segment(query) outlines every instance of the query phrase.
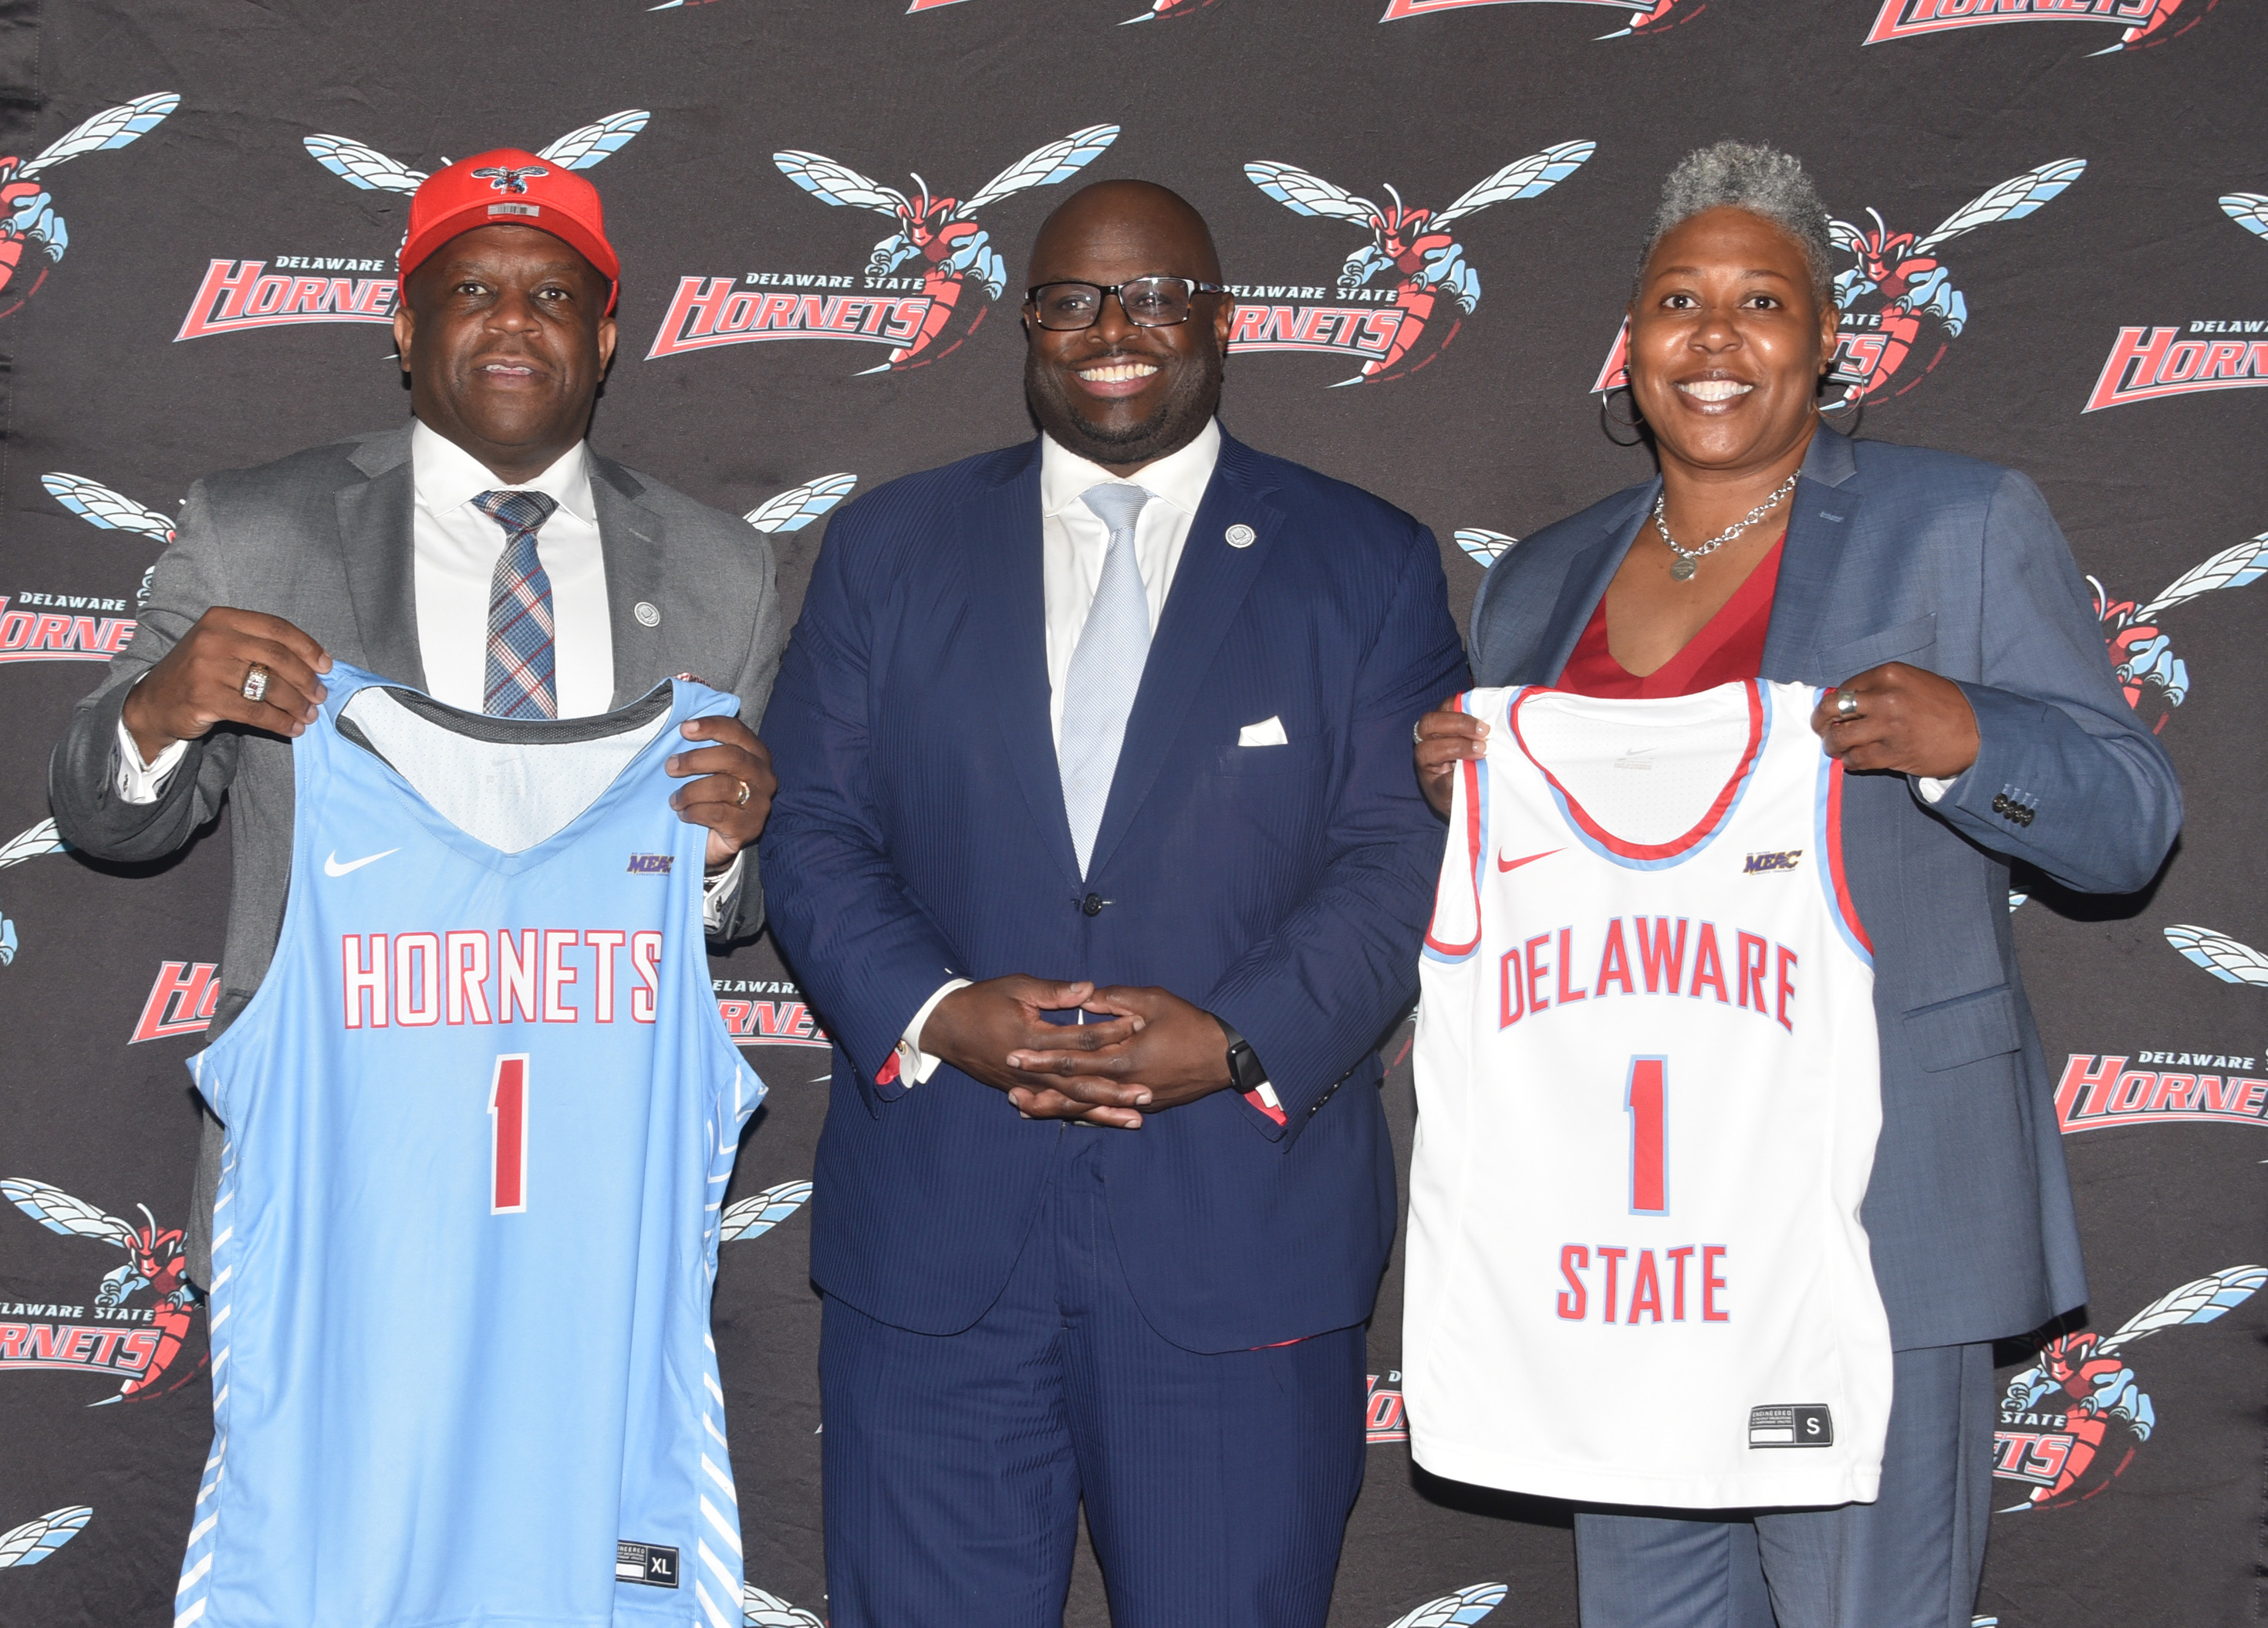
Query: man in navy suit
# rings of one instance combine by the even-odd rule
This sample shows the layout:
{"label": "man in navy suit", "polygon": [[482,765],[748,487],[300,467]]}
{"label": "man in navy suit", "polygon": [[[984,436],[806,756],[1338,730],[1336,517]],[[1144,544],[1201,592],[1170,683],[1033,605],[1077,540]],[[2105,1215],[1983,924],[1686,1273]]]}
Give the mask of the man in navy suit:
{"label": "man in navy suit", "polygon": [[1373,496],[1236,443],[1214,422],[1233,310],[1208,229],[1186,202],[1148,182],[1090,186],[1050,217],[1032,253],[1026,387],[1041,438],[887,484],[833,520],[764,727],[781,782],[765,853],[773,931],[836,1040],[830,1110],[818,1153],[813,1274],[826,1295],[821,1364],[829,1608],[837,1628],[1059,1624],[1083,1501],[1119,1628],[1321,1624],[1363,1464],[1364,1337],[1395,1221],[1395,1186],[1374,1046],[1409,1001],[1444,841],[1409,766],[1411,721],[1465,674],[1433,538]]}

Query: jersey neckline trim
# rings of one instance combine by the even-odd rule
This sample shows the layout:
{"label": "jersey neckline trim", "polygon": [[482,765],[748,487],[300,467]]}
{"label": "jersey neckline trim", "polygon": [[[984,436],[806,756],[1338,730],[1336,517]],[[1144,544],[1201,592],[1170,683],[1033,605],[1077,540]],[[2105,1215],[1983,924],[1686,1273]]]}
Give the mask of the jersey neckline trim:
{"label": "jersey neckline trim", "polygon": [[446,845],[472,862],[509,875],[537,868],[572,844],[592,822],[601,819],[629,793],[637,769],[655,753],[673,750],[674,729],[665,726],[626,762],[599,795],[561,828],[525,850],[512,853],[482,841],[441,814],[403,773],[366,742],[357,740],[342,712],[354,696],[376,688],[413,704],[409,710],[431,726],[478,739],[494,739],[488,728],[504,724],[513,733],[502,738],[534,743],[546,737],[537,732],[563,731],[567,740],[584,740],[634,729],[655,718],[657,699],[674,724],[699,715],[698,707],[687,707],[688,685],[667,680],[624,707],[586,718],[563,720],[499,720],[450,706],[412,687],[337,663],[330,675],[330,693],[320,710],[340,746],[371,762],[389,794],[398,799],[405,813]]}
{"label": "jersey neckline trim", "polygon": [[1547,783],[1563,817],[1577,836],[1594,852],[1630,869],[1662,869],[1682,864],[1706,848],[1729,822],[1750,780],[1768,734],[1771,711],[1771,697],[1760,679],[1737,681],[1746,694],[1749,737],[1731,774],[1703,815],[1687,831],[1664,843],[1634,843],[1614,834],[1590,814],[1532,750],[1521,727],[1520,711],[1532,698],[1572,693],[1542,686],[1522,687],[1506,706],[1506,723],[1524,756]]}

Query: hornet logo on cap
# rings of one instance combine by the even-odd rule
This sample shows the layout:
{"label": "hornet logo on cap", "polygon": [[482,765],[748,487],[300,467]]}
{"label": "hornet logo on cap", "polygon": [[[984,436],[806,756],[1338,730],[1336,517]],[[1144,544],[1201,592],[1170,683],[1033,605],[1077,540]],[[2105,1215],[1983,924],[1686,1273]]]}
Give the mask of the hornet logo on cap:
{"label": "hornet logo on cap", "polygon": [[[1348,255],[1336,280],[1342,306],[1272,306],[1269,287],[1233,286],[1239,301],[1230,350],[1286,350],[1357,356],[1364,358],[1360,372],[1340,385],[1392,379],[1416,372],[1439,357],[1480,302],[1482,283],[1458,241],[1444,228],[1496,203],[1535,198],[1580,167],[1597,150],[1593,141],[1560,143],[1498,170],[1440,212],[1404,204],[1391,184],[1384,188],[1394,203],[1386,208],[1298,168],[1270,160],[1248,163],[1244,173],[1260,190],[1299,216],[1347,221],[1370,232],[1371,242]],[[1371,301],[1391,304],[1386,312],[1361,308]],[[1443,302],[1455,306],[1452,313],[1436,308]]]}
{"label": "hornet logo on cap", "polygon": [[43,284],[48,269],[64,257],[69,241],[66,222],[54,209],[52,197],[37,178],[47,169],[82,155],[126,147],[157,125],[179,106],[179,95],[164,92],[141,97],[90,117],[28,162],[0,155],[0,318],[14,313]]}
{"label": "hornet logo on cap", "polygon": [[475,178],[489,180],[494,191],[524,195],[526,190],[526,180],[547,176],[551,172],[541,166],[519,167],[486,166],[470,172]]}
{"label": "hornet logo on cap", "polygon": [[[1984,225],[2023,219],[2056,197],[2086,171],[2086,159],[2072,158],[2046,163],[1998,184],[1953,213],[1926,235],[1891,232],[1878,211],[1868,209],[1872,229],[1831,220],[1831,239],[1856,262],[1834,278],[1834,295],[1841,312],[1835,380],[1846,386],[1842,397],[1821,401],[1822,411],[1838,410],[1878,395],[1905,394],[1934,367],[1970,321],[1964,297],[1953,284],[1951,270],[1933,252],[1940,245]],[[1592,390],[1600,395],[1627,386],[1627,319]],[[1935,347],[1907,382],[1892,390],[1893,381],[1915,352],[1928,349],[1933,340]]]}

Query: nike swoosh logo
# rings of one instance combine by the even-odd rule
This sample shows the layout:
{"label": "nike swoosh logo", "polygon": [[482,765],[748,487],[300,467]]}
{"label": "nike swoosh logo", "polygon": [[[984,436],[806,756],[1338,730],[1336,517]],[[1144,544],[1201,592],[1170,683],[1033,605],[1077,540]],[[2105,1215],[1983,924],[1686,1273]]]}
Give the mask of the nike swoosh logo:
{"label": "nike swoosh logo", "polygon": [[1540,859],[1552,856],[1562,850],[1549,850],[1517,859],[1506,860],[1500,852],[1496,859],[1499,872],[1508,872]]}
{"label": "nike swoosh logo", "polygon": [[336,858],[335,850],[326,858],[324,868],[326,874],[334,878],[341,877],[400,851],[398,847],[342,864]]}

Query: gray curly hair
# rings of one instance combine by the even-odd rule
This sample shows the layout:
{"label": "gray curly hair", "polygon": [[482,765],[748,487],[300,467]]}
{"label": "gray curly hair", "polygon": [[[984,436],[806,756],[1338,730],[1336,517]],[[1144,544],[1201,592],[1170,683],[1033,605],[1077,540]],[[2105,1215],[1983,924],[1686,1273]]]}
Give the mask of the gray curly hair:
{"label": "gray curly hair", "polygon": [[1659,240],[1676,226],[1704,211],[1719,207],[1736,207],[1774,223],[1793,236],[1805,253],[1815,298],[1822,310],[1833,303],[1833,246],[1829,217],[1799,158],[1768,146],[1727,140],[1691,152],[1678,162],[1664,181],[1660,203],[1638,258],[1633,293],[1642,285],[1646,264]]}

